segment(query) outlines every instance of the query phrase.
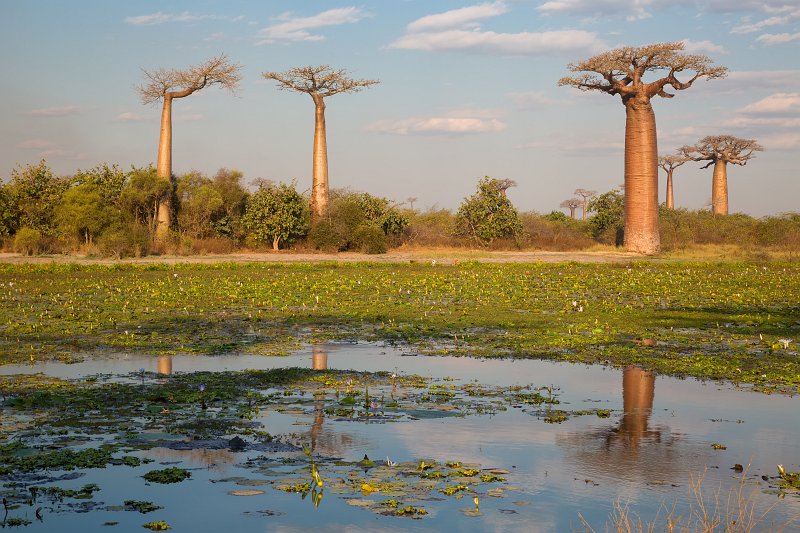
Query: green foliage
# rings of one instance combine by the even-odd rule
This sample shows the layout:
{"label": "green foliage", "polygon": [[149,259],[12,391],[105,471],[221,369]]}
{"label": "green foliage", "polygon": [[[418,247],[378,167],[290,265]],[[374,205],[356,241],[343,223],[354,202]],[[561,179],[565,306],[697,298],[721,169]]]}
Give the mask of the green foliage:
{"label": "green foliage", "polygon": [[14,200],[9,190],[9,187],[0,182],[0,237],[11,235],[17,230],[19,217]]}
{"label": "green foliage", "polygon": [[51,170],[43,159],[38,164],[19,167],[12,171],[8,189],[18,217],[17,227],[28,227],[39,231],[44,235],[52,235],[55,231],[55,227],[53,222],[55,210],[68,184],[67,180],[54,176]]}
{"label": "green foliage", "polygon": [[64,234],[79,238],[89,245],[105,229],[121,219],[121,215],[118,210],[113,207],[104,196],[99,186],[90,182],[86,182],[71,188],[65,192],[55,211],[55,219],[59,228]]}
{"label": "green foliage", "polygon": [[217,235],[221,237],[237,238],[239,235],[241,218],[244,213],[249,194],[242,184],[243,172],[223,168],[218,171],[213,180],[213,188],[219,192],[223,202],[222,209],[223,214],[219,217],[214,219],[213,224]]}
{"label": "green foliage", "polygon": [[179,483],[191,477],[191,473],[187,470],[175,467],[170,467],[165,469],[155,470],[148,472],[142,476],[146,481],[163,484]]}
{"label": "green foliage", "polygon": [[88,185],[94,185],[99,192],[104,201],[117,207],[120,207],[120,197],[125,186],[128,180],[128,175],[115,164],[109,166],[108,163],[103,163],[93,168],[84,171],[78,170],[72,179],[73,183],[77,185],[87,184]]}
{"label": "green foliage", "polygon": [[306,235],[309,225],[309,211],[305,198],[297,192],[294,184],[285,184],[266,186],[261,188],[249,198],[242,221],[243,227],[247,229],[252,239],[258,242],[270,242],[277,251],[281,242],[289,243]]}
{"label": "green foliage", "polygon": [[552,211],[543,217],[544,218],[552,222],[566,222],[571,219],[564,213],[560,211]]}
{"label": "green foliage", "polygon": [[177,177],[177,196],[179,204],[178,217],[178,224],[182,233],[192,238],[207,238],[216,234],[214,221],[225,216],[223,195],[214,186],[212,180],[195,171]]}
{"label": "green foliage", "polygon": [[364,224],[356,228],[353,234],[352,241],[352,249],[368,254],[382,254],[387,252],[387,241],[386,236],[382,230],[374,225]]}
{"label": "green foliage", "polygon": [[172,186],[170,181],[157,176],[155,167],[150,166],[142,168],[133,168],[129,174],[129,179],[127,185],[122,191],[120,197],[120,203],[124,211],[132,216],[134,221],[148,228],[151,234],[154,234],[157,223],[157,214],[159,201],[171,192]]}
{"label": "green foliage", "polygon": [[456,215],[455,234],[469,237],[484,246],[499,238],[519,239],[522,234],[522,225],[517,211],[505,195],[500,185],[500,181],[486,176],[479,181],[478,190],[473,196],[464,200]]}
{"label": "green foliage", "polygon": [[118,224],[104,231],[96,241],[102,255],[119,258],[132,257],[141,257],[146,255],[150,252],[151,238],[149,229],[138,222],[132,221],[131,222]]}
{"label": "green foliage", "polygon": [[30,255],[37,254],[43,251],[44,245],[42,238],[42,232],[37,229],[26,227],[22,227],[15,235],[13,247],[16,252],[26,255]]}
{"label": "green foliage", "polygon": [[533,213],[522,213],[520,217],[524,230],[524,243],[528,246],[549,250],[578,250],[587,248],[595,244],[586,231],[587,225],[580,220],[573,219],[560,212],[553,212],[544,216]]}
{"label": "green foliage", "polygon": [[593,237],[603,243],[610,244],[621,245],[623,241],[624,219],[624,197],[623,193],[617,190],[612,190],[590,200],[588,204],[588,210],[594,213],[588,220],[588,224]]}

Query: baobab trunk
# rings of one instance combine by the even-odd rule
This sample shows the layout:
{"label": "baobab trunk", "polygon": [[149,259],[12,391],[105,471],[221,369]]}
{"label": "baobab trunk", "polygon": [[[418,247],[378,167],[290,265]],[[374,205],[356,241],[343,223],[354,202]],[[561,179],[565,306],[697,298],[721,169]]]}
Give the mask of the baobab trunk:
{"label": "baobab trunk", "polygon": [[626,101],[625,165],[624,244],[628,250],[644,254],[654,254],[660,250],[660,242],[658,222],[658,183],[657,144],[655,116],[648,97],[642,96],[634,96]]}
{"label": "baobab trunk", "polygon": [[674,209],[673,186],[673,173],[672,169],[667,171],[666,194],[666,209]]}
{"label": "baobab trunk", "polygon": [[[172,97],[165,94],[162,111],[161,125],[157,161],[157,176],[164,179],[171,183],[172,165],[171,166],[172,144],[172,136],[171,113]],[[170,215],[170,196],[169,194],[164,198],[160,198],[157,210],[157,220],[156,235],[158,239],[164,237],[171,224]]]}
{"label": "baobab trunk", "polygon": [[275,237],[273,240],[272,247],[273,245],[273,251],[278,251],[279,249],[279,245],[280,237]]}
{"label": "baobab trunk", "polygon": [[312,180],[312,187],[310,205],[312,225],[326,216],[328,211],[329,198],[328,183],[328,170],[325,113],[325,105],[323,96],[312,95],[315,105],[315,129],[313,151]]}
{"label": "baobab trunk", "polygon": [[721,159],[717,159],[714,164],[712,184],[712,210],[714,214],[728,215],[728,198],[727,175],[726,169],[728,164]]}

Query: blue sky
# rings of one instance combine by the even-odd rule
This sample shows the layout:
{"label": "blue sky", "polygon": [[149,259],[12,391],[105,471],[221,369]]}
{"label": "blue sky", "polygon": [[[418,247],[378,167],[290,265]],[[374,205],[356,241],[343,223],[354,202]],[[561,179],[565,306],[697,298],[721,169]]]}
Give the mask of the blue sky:
{"label": "blue sky", "polygon": [[[518,181],[508,195],[519,209],[548,213],[580,187],[606,192],[623,182],[624,109],[617,97],[556,86],[559,78],[569,74],[566,65],[610,48],[682,40],[690,52],[705,54],[731,70],[727,79],[699,82],[670,100],[654,98],[661,154],[708,135],[727,134],[756,139],[767,148],[746,166],[729,168],[730,210],[759,216],[798,210],[800,154],[800,0],[512,0],[483,2],[414,0],[332,1],[105,1],[3,0],[0,4],[0,92],[0,175],[7,177],[17,164],[35,163],[43,157],[59,175],[105,162],[141,166],[155,161],[161,107],[141,105],[133,86],[142,81],[141,68],[186,67],[223,52],[242,66],[242,83],[235,96],[213,87],[174,103],[173,169],[178,174],[194,169],[212,175],[221,167],[240,169],[247,179],[297,180],[300,191],[310,187],[313,105],[308,95],[279,91],[260,74],[298,66],[326,64],[351,71],[354,77],[379,79],[382,83],[358,94],[339,94],[327,100],[330,186],[370,192],[400,202],[415,196],[415,208],[456,208],[483,175]],[[696,209],[709,204],[711,171],[691,162],[675,170],[675,205]]]}

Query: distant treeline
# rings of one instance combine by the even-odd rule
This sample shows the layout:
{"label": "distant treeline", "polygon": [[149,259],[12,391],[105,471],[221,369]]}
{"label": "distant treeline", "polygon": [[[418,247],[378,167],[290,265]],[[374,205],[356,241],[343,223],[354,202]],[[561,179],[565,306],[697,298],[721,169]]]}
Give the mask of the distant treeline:
{"label": "distant treeline", "polygon": [[[195,171],[173,177],[173,184],[157,177],[154,166],[124,170],[115,165],[102,164],[69,176],[56,176],[44,161],[15,169],[0,187],[0,233],[4,250],[28,254],[77,252],[107,257],[126,257],[168,253],[180,255],[288,248],[303,250],[381,252],[398,246],[504,249],[584,250],[599,244],[622,245],[624,195],[615,189],[590,200],[587,221],[577,220],[557,211],[547,214],[519,213],[506,196],[507,180],[481,179],[474,195],[464,201],[455,213],[445,209],[416,210],[370,194],[343,190],[331,190],[331,206],[325,219],[311,227],[308,197],[297,190],[296,184],[278,184],[265,180],[254,180],[254,190],[247,189],[242,172],[221,168],[212,178]],[[770,248],[796,255],[800,249],[800,214],[792,213],[758,219],[745,215],[715,216],[712,212],[662,208],[659,216],[662,247],[666,251],[707,244]],[[170,197],[173,224],[167,239],[156,239],[159,203]]]}

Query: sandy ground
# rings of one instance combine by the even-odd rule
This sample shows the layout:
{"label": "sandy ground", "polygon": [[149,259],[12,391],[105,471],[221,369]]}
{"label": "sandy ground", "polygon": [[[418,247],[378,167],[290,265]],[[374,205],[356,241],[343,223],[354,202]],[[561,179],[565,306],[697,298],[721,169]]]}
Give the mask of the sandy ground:
{"label": "sandy ground", "polygon": [[423,250],[407,251],[393,250],[385,254],[373,255],[346,252],[333,254],[281,252],[251,253],[239,253],[218,255],[175,256],[165,255],[117,260],[106,258],[97,258],[78,255],[59,255],[27,256],[11,253],[0,253],[0,263],[19,264],[23,263],[38,264],[61,263],[90,264],[114,264],[133,263],[144,264],[157,263],[176,264],[181,263],[204,264],[232,262],[238,263],[273,262],[323,262],[328,261],[348,263],[357,262],[396,263],[421,262],[447,264],[466,261],[473,261],[489,263],[532,263],[536,262],[551,263],[565,262],[598,263],[624,262],[643,259],[642,255],[622,252],[555,252],[543,251],[527,252],[448,250]]}

